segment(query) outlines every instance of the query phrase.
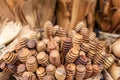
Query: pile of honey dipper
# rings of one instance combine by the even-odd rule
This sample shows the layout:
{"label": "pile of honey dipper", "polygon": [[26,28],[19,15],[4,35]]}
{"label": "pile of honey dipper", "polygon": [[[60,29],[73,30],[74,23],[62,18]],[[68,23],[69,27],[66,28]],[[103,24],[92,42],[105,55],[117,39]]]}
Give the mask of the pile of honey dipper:
{"label": "pile of honey dipper", "polygon": [[3,60],[1,64],[0,63],[0,68],[5,72],[6,72],[10,75],[14,75],[21,78],[21,80],[86,80],[86,79],[94,77],[100,74],[102,70],[107,69],[111,66],[114,61],[114,56],[111,54],[107,54],[105,46],[105,42],[96,37],[96,35],[94,32],[90,32],[84,22],[80,22],[76,25],[75,29],[68,32],[58,25],[53,26],[52,22],[48,21],[46,21],[44,25],[44,29],[40,29],[36,34],[32,34],[30,39],[25,37],[19,39],[18,43],[15,48],[15,50],[11,52],[7,52],[3,57]]}

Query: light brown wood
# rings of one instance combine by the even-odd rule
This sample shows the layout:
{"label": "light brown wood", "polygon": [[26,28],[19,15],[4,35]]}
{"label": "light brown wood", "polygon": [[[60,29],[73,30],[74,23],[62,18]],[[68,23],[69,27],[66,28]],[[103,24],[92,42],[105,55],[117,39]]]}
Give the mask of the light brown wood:
{"label": "light brown wood", "polygon": [[[57,0],[48,0],[50,1],[46,0],[37,0],[36,2],[38,2],[34,4],[37,9],[37,14],[40,28],[41,27],[42,28],[45,22],[45,21],[50,20],[51,22],[54,16],[55,9],[56,3]],[[35,2],[34,0],[33,1]],[[48,13],[49,13],[49,14],[48,15]]]}
{"label": "light brown wood", "polygon": [[[58,0],[58,7],[56,12],[57,18],[57,24],[64,28],[66,30],[67,30],[70,24],[70,15],[71,13],[67,10],[67,6],[66,1],[68,0]],[[69,5],[71,3],[70,1]]]}
{"label": "light brown wood", "polygon": [[119,78],[120,68],[115,61],[111,67],[110,67],[108,71],[114,80],[117,80]]}
{"label": "light brown wood", "polygon": [[49,63],[48,59],[49,59],[47,54],[45,52],[41,52],[37,55],[37,59],[38,63],[42,65],[43,66],[47,66]]}
{"label": "light brown wood", "polygon": [[29,1],[25,1],[22,5],[21,9],[27,21],[31,26],[32,28],[36,27],[34,16],[33,9],[33,5],[32,0],[27,0]]}
{"label": "light brown wood", "polygon": [[65,80],[66,76],[66,72],[64,68],[65,67],[58,67],[55,72],[55,76],[57,80]]}
{"label": "light brown wood", "polygon": [[76,69],[76,73],[75,78],[77,80],[83,80],[83,78],[84,78],[86,73],[86,69],[85,66],[81,65],[77,65]]}
{"label": "light brown wood", "polygon": [[50,52],[49,59],[50,63],[54,65],[55,66],[57,66],[61,64],[60,57],[60,52],[59,54],[58,50],[53,50]]}
{"label": "light brown wood", "polygon": [[46,66],[46,73],[49,75],[55,75],[55,73],[56,67],[54,65],[50,64]]}
{"label": "light brown wood", "polygon": [[84,19],[88,12],[87,12],[89,4],[89,2],[92,0],[74,0],[73,3],[72,12],[70,26],[69,30],[75,29],[74,28],[74,26],[80,21]]}
{"label": "light brown wood", "polygon": [[45,69],[44,67],[39,67],[36,71],[36,73],[38,77],[39,80],[43,80],[43,78],[46,74]]}
{"label": "light brown wood", "polygon": [[67,65],[66,68],[66,80],[74,80],[75,73],[76,69],[76,65],[72,63],[71,63]]}
{"label": "light brown wood", "polygon": [[72,47],[66,55],[66,65],[67,63],[71,63],[75,62],[76,58],[77,59],[79,52],[79,51],[73,48]]}
{"label": "light brown wood", "polygon": [[[14,20],[15,18],[12,12],[9,7],[5,1],[6,0],[0,0],[0,13],[1,13],[7,18]],[[8,15],[8,13],[9,13],[9,14]]]}

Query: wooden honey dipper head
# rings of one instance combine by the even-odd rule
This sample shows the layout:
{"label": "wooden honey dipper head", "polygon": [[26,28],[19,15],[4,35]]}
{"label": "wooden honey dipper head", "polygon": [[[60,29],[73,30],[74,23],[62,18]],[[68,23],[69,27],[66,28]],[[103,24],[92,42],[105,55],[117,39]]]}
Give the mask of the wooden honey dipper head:
{"label": "wooden honey dipper head", "polygon": [[54,65],[50,64],[46,66],[46,73],[49,75],[54,75],[55,73],[56,67]]}
{"label": "wooden honey dipper head", "polygon": [[90,50],[87,55],[87,57],[91,59],[92,61],[94,57],[95,57],[96,53],[94,50]]}
{"label": "wooden honey dipper head", "polygon": [[37,51],[40,52],[47,50],[46,49],[46,44],[42,41],[38,41],[36,47]]}
{"label": "wooden honey dipper head", "polygon": [[84,35],[89,33],[89,31],[87,27],[82,27],[80,31],[80,34]]}
{"label": "wooden honey dipper head", "polygon": [[26,66],[27,70],[31,72],[35,72],[38,66],[37,61],[35,57],[31,56],[32,57],[27,58],[26,62]]}
{"label": "wooden honey dipper head", "polygon": [[92,50],[96,51],[97,45],[96,41],[92,40],[94,41],[90,40],[89,41],[90,50]]}
{"label": "wooden honey dipper head", "polygon": [[23,49],[19,51],[18,54],[18,58],[21,62],[25,63],[27,59],[27,58],[31,56],[31,52],[26,48],[21,48]]}
{"label": "wooden honey dipper head", "polygon": [[1,62],[0,68],[4,71],[9,73],[10,74],[16,74],[16,67],[17,69],[16,65],[10,64],[6,64],[4,61],[2,64]]}
{"label": "wooden honey dipper head", "polygon": [[83,80],[83,78],[84,78],[86,73],[86,69],[85,66],[80,64],[81,65],[77,65],[76,69],[76,73],[75,78],[77,80]]}
{"label": "wooden honey dipper head", "polygon": [[93,64],[93,70],[92,77],[93,77],[99,74],[100,72],[99,66],[95,64]]}
{"label": "wooden honey dipper head", "polygon": [[103,61],[103,65],[105,69],[107,69],[113,64],[114,60],[114,59],[113,55],[109,54],[111,55],[108,54],[104,59]]}
{"label": "wooden honey dipper head", "polygon": [[62,37],[61,40],[61,51],[65,52],[69,52],[68,51],[72,46],[72,40],[70,38],[66,37]]}
{"label": "wooden honey dipper head", "polygon": [[56,66],[59,66],[57,65],[61,64],[60,59],[60,52],[59,54],[58,50],[53,50],[50,52],[49,59],[50,63]]}
{"label": "wooden honey dipper head", "polygon": [[61,37],[67,37],[68,35],[66,31],[61,28],[59,28],[56,33],[55,35]]}
{"label": "wooden honey dipper head", "polygon": [[30,38],[36,40],[37,40],[41,39],[42,35],[40,32],[36,32],[32,34],[31,34]]}
{"label": "wooden honey dipper head", "polygon": [[23,80],[37,80],[37,79],[34,73],[30,72],[24,72],[22,76]]}
{"label": "wooden honey dipper head", "polygon": [[26,65],[24,64],[19,64],[17,68],[17,73],[22,76],[22,75],[26,70]]}
{"label": "wooden honey dipper head", "polygon": [[43,66],[47,66],[49,63],[48,59],[48,55],[44,52],[40,52],[37,56],[37,60],[39,64],[41,64]]}
{"label": "wooden honey dipper head", "polygon": [[88,53],[90,49],[90,47],[88,43],[83,43],[85,42],[81,43],[80,47],[82,47],[80,49],[85,52]]}
{"label": "wooden honey dipper head", "polygon": [[98,55],[97,53],[93,61],[95,64],[102,64],[105,57],[106,56],[106,52],[104,51],[100,52]]}
{"label": "wooden honey dipper head", "polygon": [[84,51],[80,51],[79,54],[79,56],[86,56],[86,53]]}
{"label": "wooden honey dipper head", "polygon": [[85,52],[81,51],[80,51],[79,55],[75,62],[76,65],[83,64],[81,65],[86,65],[88,62],[88,57],[87,59]]}
{"label": "wooden honey dipper head", "polygon": [[66,64],[69,63],[74,62],[77,58],[78,57],[79,51],[73,48],[72,47],[66,55]]}
{"label": "wooden honey dipper head", "polygon": [[71,63],[67,65],[66,68],[66,80],[73,80],[75,75],[76,67],[76,65],[72,63]]}
{"label": "wooden honey dipper head", "polygon": [[44,28],[45,34],[46,34],[49,39],[51,35],[52,37],[53,29],[53,25],[51,21],[46,21],[44,24]]}
{"label": "wooden honey dipper head", "polygon": [[11,52],[7,52],[3,57],[3,59],[6,63],[10,64],[14,64],[17,60],[18,57],[17,54]]}
{"label": "wooden honey dipper head", "polygon": [[66,70],[68,74],[70,73],[74,75],[75,75],[75,73],[76,65],[72,63],[69,63],[68,65],[67,63]]}
{"label": "wooden honey dipper head", "polygon": [[13,64],[15,65],[11,64],[8,64],[7,66],[9,70],[11,70],[15,72],[17,71],[17,65]]}
{"label": "wooden honey dipper head", "polygon": [[43,80],[43,78],[46,74],[45,68],[43,67],[39,67],[36,71],[36,72],[38,79]]}
{"label": "wooden honey dipper head", "polygon": [[82,64],[82,65],[86,65],[88,62],[88,58],[86,56],[82,55],[81,55],[77,58],[76,63],[77,65]]}
{"label": "wooden honey dipper head", "polygon": [[96,38],[96,41],[95,39],[97,46],[96,45],[97,49],[96,47],[97,52],[99,52],[105,49],[105,41],[100,41],[100,40]]}
{"label": "wooden honey dipper head", "polygon": [[28,39],[27,46],[28,48],[33,49],[36,47],[36,43],[35,40],[31,39],[29,41]]}
{"label": "wooden honey dipper head", "polygon": [[0,68],[4,71],[9,73],[12,74],[12,73],[8,68],[6,63],[4,62],[2,62],[0,66]]}
{"label": "wooden honey dipper head", "polygon": [[70,38],[66,37],[62,37],[61,40],[61,62],[63,65],[65,57],[66,54],[72,46],[72,40]]}
{"label": "wooden honey dipper head", "polygon": [[85,79],[89,78],[92,74],[93,70],[93,66],[91,64],[87,64],[86,67],[86,72]]}
{"label": "wooden honey dipper head", "polygon": [[72,43],[77,44],[81,44],[83,41],[83,36],[77,33],[75,34],[74,35],[72,39]]}
{"label": "wooden honey dipper head", "polygon": [[83,35],[83,42],[88,43],[89,41],[89,34],[88,36],[89,31],[88,28],[84,27],[82,27],[80,31],[80,34]]}
{"label": "wooden honey dipper head", "polygon": [[69,37],[72,38],[73,38],[76,33],[76,32],[77,31],[73,30],[69,33]]}
{"label": "wooden honey dipper head", "polygon": [[55,80],[55,77],[52,75],[45,75],[43,79],[44,80]]}
{"label": "wooden honey dipper head", "polygon": [[58,67],[55,72],[55,76],[57,80],[65,80],[66,76],[66,72],[64,67]]}
{"label": "wooden honey dipper head", "polygon": [[86,25],[84,22],[80,21],[75,27],[75,31],[79,33],[82,28],[87,26]]}
{"label": "wooden honey dipper head", "polygon": [[20,38],[17,45],[16,44],[15,50],[18,50],[24,47],[27,47],[27,43],[29,39],[25,37],[21,38]]}

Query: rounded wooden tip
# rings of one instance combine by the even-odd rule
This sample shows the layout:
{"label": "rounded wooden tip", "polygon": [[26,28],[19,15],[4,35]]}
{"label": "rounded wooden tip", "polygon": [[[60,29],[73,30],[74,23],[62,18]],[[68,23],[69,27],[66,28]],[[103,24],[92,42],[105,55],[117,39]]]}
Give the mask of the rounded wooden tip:
{"label": "rounded wooden tip", "polygon": [[40,67],[36,70],[36,74],[41,75],[45,73],[45,68],[44,67]]}
{"label": "rounded wooden tip", "polygon": [[60,67],[58,67],[55,72],[55,77],[59,80],[64,80],[66,77],[66,72],[64,68]]}
{"label": "rounded wooden tip", "polygon": [[99,70],[99,66],[95,64],[93,64],[93,71],[98,72]]}
{"label": "rounded wooden tip", "polygon": [[26,68],[25,64],[19,64],[17,68],[17,72],[20,73],[18,72],[23,72],[27,69]]}
{"label": "rounded wooden tip", "polygon": [[4,60],[8,59],[11,54],[12,53],[8,52],[3,56],[3,60]]}
{"label": "rounded wooden tip", "polygon": [[79,53],[79,51],[73,48],[70,49],[70,50],[74,55],[78,55]]}
{"label": "rounded wooden tip", "polygon": [[26,48],[21,48],[23,49],[19,51],[18,54],[20,57],[27,57],[30,53],[30,51]]}
{"label": "rounded wooden tip", "polygon": [[58,50],[52,50],[50,53],[50,57],[56,57],[54,58],[60,57],[60,54]]}
{"label": "rounded wooden tip", "polygon": [[35,40],[30,39],[27,43],[27,47],[31,49],[31,48],[35,48],[36,44]]}
{"label": "rounded wooden tip", "polygon": [[74,71],[76,69],[76,65],[72,63],[68,63],[70,64],[67,64],[66,69],[69,70]]}
{"label": "rounded wooden tip", "polygon": [[36,47],[36,48],[38,52],[45,51],[46,47],[46,46],[45,42],[41,41],[38,41]]}
{"label": "rounded wooden tip", "polygon": [[80,51],[79,55],[82,56],[80,55],[86,56],[85,52],[84,51]]}
{"label": "rounded wooden tip", "polygon": [[82,60],[84,62],[88,62],[88,58],[86,56],[82,55],[80,56],[80,60]]}
{"label": "rounded wooden tip", "polygon": [[24,72],[22,76],[24,80],[29,80],[30,76],[28,72]]}
{"label": "rounded wooden tip", "polygon": [[39,54],[38,52],[37,59],[43,59],[46,55],[46,53],[44,52],[40,52]]}
{"label": "rounded wooden tip", "polygon": [[86,67],[87,71],[92,71],[93,70],[93,66],[91,64],[87,64]]}
{"label": "rounded wooden tip", "polygon": [[29,64],[33,64],[36,63],[36,58],[32,56],[28,58],[26,62]]}
{"label": "rounded wooden tip", "polygon": [[46,66],[46,72],[48,73],[55,72],[56,68],[54,65],[50,64]]}
{"label": "rounded wooden tip", "polygon": [[47,75],[43,77],[43,80],[55,80],[54,76],[52,75]]}
{"label": "rounded wooden tip", "polygon": [[76,69],[78,73],[79,72],[82,73],[86,71],[86,70],[85,66],[80,64],[81,65],[77,65]]}
{"label": "rounded wooden tip", "polygon": [[34,73],[30,72],[24,72],[22,76],[23,80],[36,80],[36,77]]}
{"label": "rounded wooden tip", "polygon": [[80,33],[84,35],[85,34],[89,32],[89,31],[87,27],[82,27],[80,31]]}

